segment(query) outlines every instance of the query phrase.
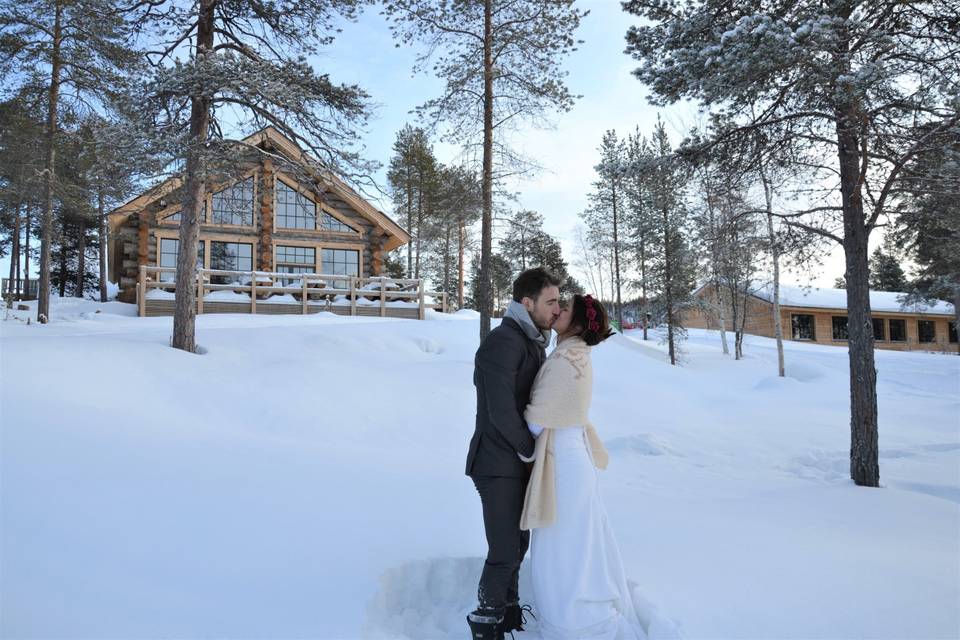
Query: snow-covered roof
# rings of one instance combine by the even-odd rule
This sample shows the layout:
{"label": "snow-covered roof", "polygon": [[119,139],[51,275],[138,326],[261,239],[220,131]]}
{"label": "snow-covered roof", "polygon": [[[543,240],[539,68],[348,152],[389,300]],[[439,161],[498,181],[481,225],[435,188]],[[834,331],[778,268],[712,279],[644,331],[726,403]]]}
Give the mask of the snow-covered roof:
{"label": "snow-covered roof", "polygon": [[[784,306],[826,308],[847,310],[846,290],[841,289],[792,286],[780,284],[780,304]],[[895,292],[870,291],[870,310],[877,312],[897,312],[934,314],[941,315],[954,315],[954,305],[942,301],[926,304],[920,302],[903,305],[901,301],[908,294]],[[772,302],[773,288],[771,283],[758,286],[750,292],[758,297]]]}

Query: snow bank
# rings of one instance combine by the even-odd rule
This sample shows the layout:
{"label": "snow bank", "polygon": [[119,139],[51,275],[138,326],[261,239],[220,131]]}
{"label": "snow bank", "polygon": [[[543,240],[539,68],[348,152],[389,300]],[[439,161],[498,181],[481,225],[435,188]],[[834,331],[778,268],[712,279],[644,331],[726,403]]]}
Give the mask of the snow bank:
{"label": "snow bank", "polygon": [[[197,340],[207,351],[201,356],[169,349],[172,318],[135,318],[135,305],[54,299],[50,325],[25,324],[26,313],[0,325],[0,523],[0,636],[4,637],[463,638],[485,544],[478,496],[462,468],[475,417],[472,364],[480,326],[470,311],[447,316],[426,312],[431,321],[314,315],[209,314],[197,317]],[[743,361],[722,356],[717,333],[692,329],[684,346],[686,367],[671,367],[659,340],[643,341],[639,331],[616,337],[594,349],[594,422],[612,457],[599,483],[639,608],[649,620],[652,637],[665,637],[678,627],[689,638],[954,638],[960,625],[960,424],[960,357],[946,355],[877,351],[882,489],[857,489],[847,478],[849,431],[846,349],[787,342],[787,379],[777,379],[775,341],[747,336]],[[524,602],[536,601],[523,585]]]}

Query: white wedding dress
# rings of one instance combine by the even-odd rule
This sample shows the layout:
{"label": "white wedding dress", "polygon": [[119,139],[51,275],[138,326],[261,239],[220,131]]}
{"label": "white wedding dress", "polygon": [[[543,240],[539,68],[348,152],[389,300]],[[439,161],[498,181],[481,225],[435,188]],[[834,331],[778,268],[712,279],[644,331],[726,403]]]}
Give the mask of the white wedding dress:
{"label": "white wedding dress", "polygon": [[[645,640],[646,636],[634,607],[618,547],[599,493],[598,472],[593,463],[583,427],[557,428],[553,436],[557,519],[551,526],[533,529],[531,533],[532,584],[538,628],[543,640]],[[537,436],[541,428],[531,424],[530,429]]]}

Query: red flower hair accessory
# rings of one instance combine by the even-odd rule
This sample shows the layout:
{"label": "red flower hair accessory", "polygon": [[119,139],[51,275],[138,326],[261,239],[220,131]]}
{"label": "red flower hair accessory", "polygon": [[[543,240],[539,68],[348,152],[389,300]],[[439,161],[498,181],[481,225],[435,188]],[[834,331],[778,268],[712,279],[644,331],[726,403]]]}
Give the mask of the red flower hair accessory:
{"label": "red flower hair accessory", "polygon": [[599,324],[596,320],[597,311],[594,305],[594,300],[590,294],[587,294],[584,299],[586,307],[586,315],[588,322],[588,329],[595,332],[599,332]]}

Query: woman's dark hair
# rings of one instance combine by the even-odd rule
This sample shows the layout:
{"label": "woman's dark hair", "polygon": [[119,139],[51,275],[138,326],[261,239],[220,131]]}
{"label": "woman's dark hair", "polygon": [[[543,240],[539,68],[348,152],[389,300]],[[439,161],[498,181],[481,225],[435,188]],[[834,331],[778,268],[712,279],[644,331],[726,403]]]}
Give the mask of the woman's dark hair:
{"label": "woman's dark hair", "polygon": [[594,328],[590,329],[590,322],[587,315],[587,304],[585,296],[577,294],[572,298],[570,326],[579,329],[577,335],[581,338],[590,346],[594,346],[612,336],[614,332],[610,329],[608,315],[602,303],[594,298],[590,299],[592,308],[595,312],[594,322],[596,323]]}
{"label": "woman's dark hair", "polygon": [[560,279],[544,267],[537,267],[522,272],[515,280],[513,284],[513,299],[517,302],[522,302],[523,297],[528,297],[534,300],[537,300],[542,290],[548,286],[555,286],[559,287],[561,283]]}

